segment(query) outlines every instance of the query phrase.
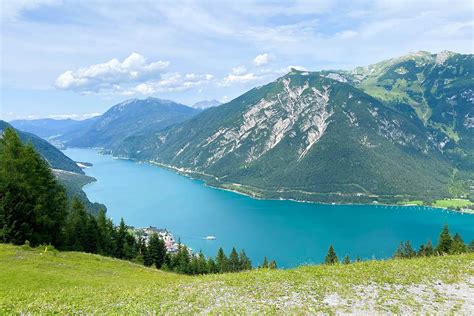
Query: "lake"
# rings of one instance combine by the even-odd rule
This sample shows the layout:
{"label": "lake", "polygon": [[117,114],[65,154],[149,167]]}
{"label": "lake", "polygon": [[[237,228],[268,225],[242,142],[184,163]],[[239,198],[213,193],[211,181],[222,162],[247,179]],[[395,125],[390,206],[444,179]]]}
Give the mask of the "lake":
{"label": "lake", "polygon": [[[359,256],[364,259],[391,257],[401,240],[410,240],[416,247],[430,239],[436,244],[441,227],[448,222],[451,232],[459,232],[466,242],[474,239],[474,216],[426,207],[403,207],[368,205],[329,205],[272,200],[257,200],[235,193],[209,187],[199,180],[194,180],[159,167],[126,160],[115,159],[107,155],[101,155],[91,149],[68,149],[63,152],[76,161],[91,162],[93,166],[84,170],[87,174],[96,178],[96,182],[87,185],[83,188],[90,200],[106,204],[109,215],[117,224],[122,216],[128,225],[139,227],[154,226],[167,229],[184,243],[196,251],[201,250],[207,255],[215,255],[221,245],[228,254],[234,245],[238,250],[244,248],[254,265],[262,262],[264,256],[277,261],[279,267],[291,267],[302,264],[323,262],[329,245],[333,244],[340,259],[346,254],[353,258]],[[204,240],[208,235],[216,236],[217,240]]]}

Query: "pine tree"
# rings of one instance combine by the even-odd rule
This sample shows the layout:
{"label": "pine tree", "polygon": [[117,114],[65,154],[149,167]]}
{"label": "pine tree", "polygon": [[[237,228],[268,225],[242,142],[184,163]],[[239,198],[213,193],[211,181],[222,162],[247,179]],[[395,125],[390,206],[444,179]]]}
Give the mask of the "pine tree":
{"label": "pine tree", "polygon": [[403,242],[400,242],[399,246],[397,248],[395,253],[393,257],[396,258],[404,258],[404,246]]}
{"label": "pine tree", "polygon": [[251,262],[249,258],[247,256],[244,250],[242,249],[239,256],[240,270],[244,270],[243,271],[247,270],[251,270],[252,268]]}
{"label": "pine tree", "polygon": [[190,272],[190,255],[188,250],[186,246],[182,246],[180,249],[178,253],[178,260],[177,271],[178,273],[189,274]]}
{"label": "pine tree", "polygon": [[432,256],[434,252],[431,240],[430,240],[425,244],[423,244],[421,245],[417,255],[420,256],[426,256],[424,257]]}
{"label": "pine tree", "polygon": [[144,246],[146,247],[143,250],[143,257],[144,265],[148,267],[152,266],[153,264],[153,259],[152,259],[150,251],[148,246]]}
{"label": "pine tree", "polygon": [[17,133],[12,128],[7,128],[0,139],[0,241],[22,244],[28,239],[32,246],[44,243],[61,246],[63,228],[67,213],[67,200],[65,190],[57,181],[51,171],[47,162],[36,152],[31,144],[23,145]]}
{"label": "pine tree", "polygon": [[216,256],[216,263],[219,273],[224,273],[229,271],[229,265],[228,260],[222,248],[223,247],[220,247]]}
{"label": "pine tree", "polygon": [[235,272],[240,270],[240,266],[239,257],[237,252],[235,248],[233,247],[229,257],[229,271],[231,272]]}
{"label": "pine tree", "polygon": [[120,223],[120,224],[117,230],[117,232],[115,240],[115,257],[118,258],[123,259],[125,256],[125,245],[127,232],[127,228],[123,219],[122,217]]}
{"label": "pine tree", "polygon": [[416,253],[413,249],[409,240],[407,240],[404,246],[403,251],[403,257],[406,258],[412,258],[414,257]]}
{"label": "pine tree", "polygon": [[351,263],[350,258],[347,254],[344,258],[343,263],[346,264],[350,264]]}
{"label": "pine tree", "polygon": [[275,260],[272,260],[269,264],[269,266],[268,264],[269,269],[277,269],[277,264]]}
{"label": "pine tree", "polygon": [[97,216],[98,238],[98,253],[103,255],[112,256],[114,253],[113,239],[112,236],[114,230],[112,221],[106,217],[106,210],[101,208]]}
{"label": "pine tree", "polygon": [[356,262],[361,262],[362,261],[360,257],[361,256],[357,256],[356,258]]}
{"label": "pine tree", "polygon": [[449,232],[449,229],[447,224],[446,224],[440,234],[438,244],[436,248],[436,252],[441,255],[442,254],[449,254],[451,250],[452,243],[453,241]]}
{"label": "pine tree", "polygon": [[264,260],[262,266],[262,268],[269,268],[269,265],[267,257],[265,255]]}
{"label": "pine tree", "polygon": [[453,239],[453,241],[451,247],[451,252],[449,253],[455,254],[459,254],[467,252],[467,247],[464,242],[461,236],[457,233],[456,233]]}
{"label": "pine tree", "polygon": [[325,259],[325,263],[330,265],[338,263],[338,258],[334,249],[332,245],[330,245],[328,252]]}
{"label": "pine tree", "polygon": [[150,236],[148,248],[152,262],[157,267],[155,268],[160,269],[164,262],[166,254],[166,249],[164,243],[164,242],[157,234],[153,234]]}
{"label": "pine tree", "polygon": [[208,272],[209,273],[213,274],[215,273],[219,273],[218,267],[217,266],[213,258],[209,258],[207,262]]}
{"label": "pine tree", "polygon": [[198,257],[198,269],[197,273],[200,274],[204,274],[208,273],[208,270],[207,261],[202,251],[200,251]]}
{"label": "pine tree", "polygon": [[67,250],[82,251],[86,251],[87,243],[87,230],[88,220],[87,215],[84,204],[75,196],[72,200],[70,213],[66,224],[65,237],[66,242],[65,246]]}
{"label": "pine tree", "polygon": [[469,245],[469,250],[470,252],[474,252],[474,240],[472,240]]}

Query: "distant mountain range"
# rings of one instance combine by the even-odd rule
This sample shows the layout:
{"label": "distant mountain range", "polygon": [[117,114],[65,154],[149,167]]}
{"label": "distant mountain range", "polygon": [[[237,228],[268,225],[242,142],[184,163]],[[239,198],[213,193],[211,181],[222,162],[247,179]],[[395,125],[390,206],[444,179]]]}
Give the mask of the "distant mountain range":
{"label": "distant mountain range", "polygon": [[34,132],[52,141],[60,142],[66,146],[77,147],[98,147],[111,149],[118,145],[126,138],[134,134],[150,134],[174,124],[182,122],[198,113],[201,111],[172,101],[155,98],[151,97],[143,100],[137,99],[131,99],[113,106],[103,114],[83,121],[39,119],[40,120],[20,120],[12,121],[11,124],[17,128],[25,131]]}
{"label": "distant mountain range", "polygon": [[204,109],[221,105],[222,103],[214,99],[215,100],[206,100],[197,102],[191,107],[198,109]]}
{"label": "distant mountain range", "polygon": [[68,130],[59,138],[68,145],[82,147],[103,147],[110,150],[114,155],[156,163],[205,180],[210,184],[264,198],[285,198],[325,202],[394,202],[413,199],[427,200],[468,193],[474,177],[474,99],[473,56],[446,52],[435,54],[419,52],[348,71],[330,71],[310,72],[293,70],[286,75],[264,86],[255,88],[226,104],[200,111],[168,101],[156,99],[130,100],[115,106],[103,115],[92,119],[90,125],[84,128]]}

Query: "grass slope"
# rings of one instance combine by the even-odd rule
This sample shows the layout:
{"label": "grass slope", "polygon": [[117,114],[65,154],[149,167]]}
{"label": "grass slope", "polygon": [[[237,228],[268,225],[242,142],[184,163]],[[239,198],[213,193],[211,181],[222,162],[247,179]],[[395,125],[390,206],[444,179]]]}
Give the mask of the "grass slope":
{"label": "grass slope", "polygon": [[407,260],[371,261],[347,265],[302,267],[290,270],[260,270],[235,274],[212,275],[193,277],[164,272],[123,261],[84,253],[47,251],[0,244],[0,313],[97,313],[101,314],[120,313],[192,314],[197,313],[254,313],[290,313],[343,312],[461,313],[468,314],[474,312],[474,254]]}

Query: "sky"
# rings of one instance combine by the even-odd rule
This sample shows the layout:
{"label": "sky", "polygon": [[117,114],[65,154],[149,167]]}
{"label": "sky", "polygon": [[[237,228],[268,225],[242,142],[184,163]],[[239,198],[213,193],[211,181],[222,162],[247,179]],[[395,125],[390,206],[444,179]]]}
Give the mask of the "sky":
{"label": "sky", "polygon": [[198,101],[216,99],[222,102],[227,102],[256,86],[270,82],[283,75],[292,67],[314,71],[325,69],[348,69],[423,50],[435,53],[445,50],[472,54],[474,49],[474,9],[472,0],[433,1],[381,0],[245,1],[157,1],[89,0],[79,1],[57,0],[0,0],[0,89],[0,119],[69,118],[82,119],[103,113],[113,105],[131,98],[157,97],[191,105]]}

